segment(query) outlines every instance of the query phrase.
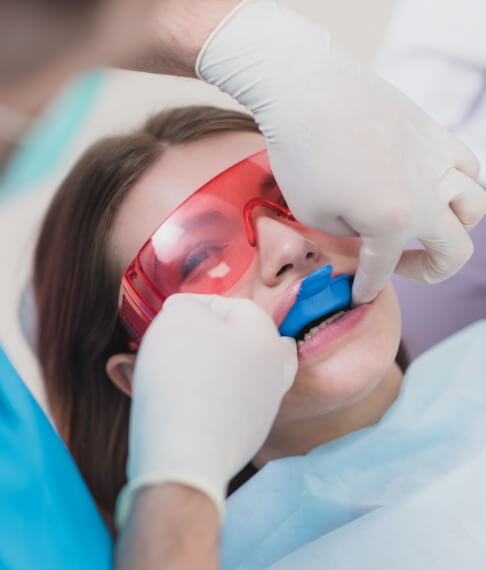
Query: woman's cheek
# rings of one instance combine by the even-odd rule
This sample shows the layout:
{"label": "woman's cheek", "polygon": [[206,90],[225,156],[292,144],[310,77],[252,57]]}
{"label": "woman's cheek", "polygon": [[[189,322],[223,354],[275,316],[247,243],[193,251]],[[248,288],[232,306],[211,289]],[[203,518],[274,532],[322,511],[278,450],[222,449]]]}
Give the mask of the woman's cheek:
{"label": "woman's cheek", "polygon": [[362,343],[358,346],[351,345],[344,350],[338,352],[315,367],[311,370],[304,370],[296,376],[295,388],[309,397],[324,403],[347,404],[350,399],[354,400],[359,393],[367,394],[386,373],[393,362],[392,351],[378,353],[375,345],[371,342]]}

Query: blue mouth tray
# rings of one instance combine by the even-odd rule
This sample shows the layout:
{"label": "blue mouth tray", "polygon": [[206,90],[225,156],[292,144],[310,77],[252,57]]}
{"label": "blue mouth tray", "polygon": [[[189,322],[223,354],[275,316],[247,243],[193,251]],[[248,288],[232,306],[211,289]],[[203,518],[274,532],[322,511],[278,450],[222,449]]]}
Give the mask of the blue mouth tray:
{"label": "blue mouth tray", "polygon": [[351,285],[352,279],[350,275],[343,274],[333,279],[331,277],[333,269],[332,265],[327,265],[314,271],[303,280],[295,302],[279,327],[279,331],[282,336],[295,337],[303,327],[314,320],[332,312],[348,308],[351,302]]}

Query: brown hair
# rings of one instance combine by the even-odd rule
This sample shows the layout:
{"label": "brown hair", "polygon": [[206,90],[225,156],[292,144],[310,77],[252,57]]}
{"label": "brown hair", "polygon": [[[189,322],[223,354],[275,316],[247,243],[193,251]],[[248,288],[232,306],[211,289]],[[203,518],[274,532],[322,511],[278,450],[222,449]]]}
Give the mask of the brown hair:
{"label": "brown hair", "polygon": [[99,507],[110,526],[116,498],[125,481],[128,438],[129,398],[114,386],[105,371],[106,360],[113,354],[130,352],[117,317],[117,303],[120,275],[110,262],[108,251],[108,240],[116,213],[127,194],[141,176],[162,154],[168,146],[197,140],[211,134],[233,131],[258,132],[258,127],[250,116],[240,112],[205,106],[189,106],[164,111],[149,119],[141,129],[127,135],[108,138],[96,143],[82,156],[62,184],[52,201],[42,226],[34,257],[34,284],[38,313],[38,334],[36,348],[45,380],[49,401],[54,418]]}

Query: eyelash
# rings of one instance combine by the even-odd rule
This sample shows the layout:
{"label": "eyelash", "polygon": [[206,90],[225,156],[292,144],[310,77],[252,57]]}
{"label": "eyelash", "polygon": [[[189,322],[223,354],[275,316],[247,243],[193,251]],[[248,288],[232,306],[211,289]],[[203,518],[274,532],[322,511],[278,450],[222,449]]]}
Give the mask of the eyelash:
{"label": "eyelash", "polygon": [[211,244],[207,245],[204,245],[189,252],[181,263],[180,271],[182,279],[184,280],[213,254],[223,250],[227,247],[227,244],[220,245]]}

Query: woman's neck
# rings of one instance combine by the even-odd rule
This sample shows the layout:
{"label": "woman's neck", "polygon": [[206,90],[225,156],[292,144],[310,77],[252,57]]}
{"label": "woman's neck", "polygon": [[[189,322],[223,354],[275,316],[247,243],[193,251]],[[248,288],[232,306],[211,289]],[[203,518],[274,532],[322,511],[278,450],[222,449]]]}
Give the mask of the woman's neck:
{"label": "woman's neck", "polygon": [[403,373],[395,362],[392,367],[369,394],[358,402],[352,404],[345,408],[326,413],[321,416],[304,419],[274,427],[271,434],[262,448],[253,459],[253,463],[259,470],[270,460],[290,456],[303,455],[318,446],[353,432],[375,424],[380,420],[397,398],[402,383]]}

